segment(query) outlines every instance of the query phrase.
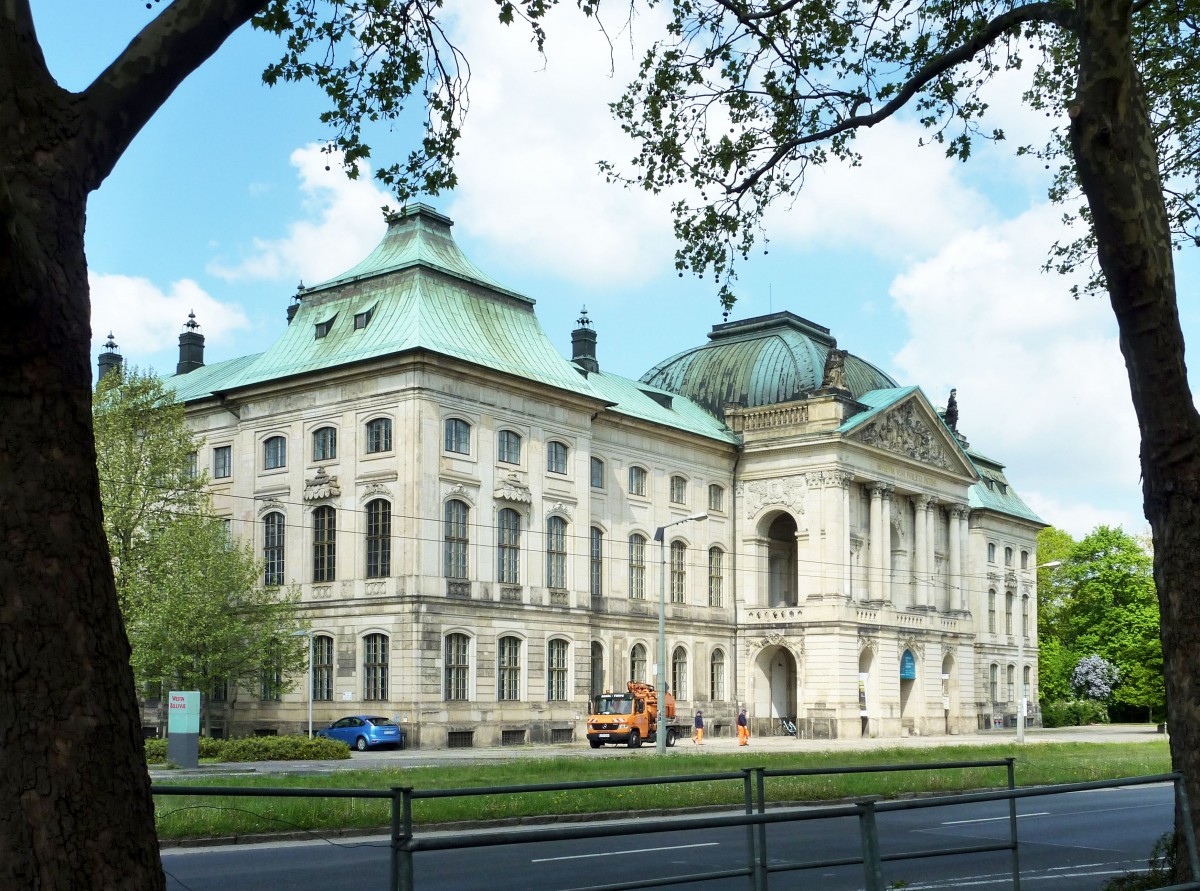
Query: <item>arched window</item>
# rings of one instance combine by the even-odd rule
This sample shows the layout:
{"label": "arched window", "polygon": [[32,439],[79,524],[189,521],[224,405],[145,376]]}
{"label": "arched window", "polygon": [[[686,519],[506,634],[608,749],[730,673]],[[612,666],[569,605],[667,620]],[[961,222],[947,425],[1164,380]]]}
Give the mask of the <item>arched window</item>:
{"label": "arched window", "polygon": [[1016,677],[1014,665],[1010,664],[1006,668],[1007,684],[1007,701],[1011,703],[1015,701],[1015,681]]}
{"label": "arched window", "polygon": [[687,651],[680,645],[672,653],[671,673],[672,681],[672,692],[677,700],[686,700],[688,696],[688,664]]}
{"label": "arched window", "polygon": [[546,546],[546,587],[561,589],[566,588],[566,540],[567,524],[561,517],[550,517],[547,521]]}
{"label": "arched window", "polygon": [[708,581],[709,603],[710,607],[721,607],[723,603],[723,551],[717,547],[711,547],[708,553]]}
{"label": "arched window", "polygon": [[646,470],[639,466],[634,465],[629,468],[629,493],[632,495],[645,496],[646,492]]}
{"label": "arched window", "polygon": [[392,423],[390,418],[383,417],[372,419],[366,423],[366,453],[371,454],[392,451]]}
{"label": "arched window", "polygon": [[681,541],[671,542],[670,551],[671,598],[672,603],[684,603],[686,599],[686,577],[685,573],[686,557],[686,545]]}
{"label": "arched window", "polygon": [[1020,553],[1020,567],[1023,571],[1029,569],[1029,552],[1023,549]]}
{"label": "arched window", "polygon": [[516,432],[509,430],[501,430],[498,435],[498,452],[497,457],[500,462],[516,465],[520,465],[521,445],[521,436]]}
{"label": "arched window", "polygon": [[444,577],[454,579],[464,579],[468,578],[469,508],[465,503],[459,500],[451,500],[445,503],[444,514]]}
{"label": "arched window", "polygon": [[312,697],[314,701],[333,701],[333,636],[318,633],[312,637]]}
{"label": "arched window", "polygon": [[326,426],[313,431],[313,461],[318,462],[334,460],[337,456],[337,432],[335,428]]}
{"label": "arched window", "polygon": [[720,485],[714,484],[710,484],[708,488],[708,510],[716,512],[723,512],[724,489]]}
{"label": "arched window", "polygon": [[590,458],[590,484],[592,488],[604,488],[604,461],[597,457]]}
{"label": "arched window", "polygon": [[634,599],[645,599],[645,548],[647,539],[641,534],[635,533],[629,537],[629,598]]}
{"label": "arched window", "polygon": [[996,561],[996,545],[993,543],[987,543],[987,562],[993,565]]}
{"label": "arched window", "polygon": [[444,696],[447,701],[467,701],[469,692],[470,640],[467,635],[460,633],[447,635],[445,643],[445,687]]}
{"label": "arched window", "polygon": [[336,580],[336,514],[333,508],[328,506],[320,506],[313,511],[313,582],[330,582]]}
{"label": "arched window", "polygon": [[1031,692],[1031,666],[1027,665],[1023,667],[1023,696],[1027,701],[1032,699]]}
{"label": "arched window", "polygon": [[286,467],[286,439],[282,436],[273,436],[266,439],[263,444],[264,460],[264,468],[268,470]]}
{"label": "arched window", "polygon": [[999,702],[999,666],[994,663],[990,667],[990,698],[992,702]]}
{"label": "arched window", "polygon": [[367,522],[366,549],[366,578],[382,578],[390,575],[391,533],[391,504],[383,499],[374,499],[366,504]]}
{"label": "arched window", "polygon": [[516,701],[521,699],[521,654],[522,642],[519,638],[511,636],[504,636],[498,642],[497,689],[497,698],[501,701]]}
{"label": "arched window", "polygon": [[270,512],[263,518],[264,532],[264,585],[268,587],[278,586],[284,584],[285,574],[285,541],[286,527],[284,515],[279,512]]}
{"label": "arched window", "polygon": [[497,522],[497,580],[503,584],[519,584],[520,530],[520,516],[514,509],[506,508],[499,512]]}
{"label": "arched window", "polygon": [[1029,635],[1030,618],[1029,614],[1031,601],[1029,595],[1026,594],[1022,596],[1021,607],[1021,633],[1023,638],[1028,639]]}
{"label": "arched window", "polygon": [[988,630],[991,634],[996,632],[996,593],[993,589],[988,591]]}
{"label": "arched window", "polygon": [[590,593],[594,596],[601,596],[603,592],[603,531],[597,527],[591,527],[590,532]]}
{"label": "arched window", "polygon": [[379,633],[372,633],[363,638],[363,700],[368,701],[382,701],[388,699],[388,653],[389,639],[387,635]]}
{"label": "arched window", "polygon": [[710,699],[715,702],[724,701],[726,697],[725,676],[725,656],[722,649],[714,649],[710,657]]}
{"label": "arched window", "polygon": [[1013,612],[1015,597],[1014,593],[1010,591],[1005,594],[1005,634],[1010,636],[1014,634]]}
{"label": "arched window", "polygon": [[647,661],[646,648],[641,644],[636,644],[631,651],[630,662],[630,680],[645,683],[647,675]]}
{"label": "arched window", "polygon": [[470,436],[471,424],[459,418],[447,418],[444,425],[444,445],[445,451],[461,454],[470,454]]}
{"label": "arched window", "polygon": [[670,485],[669,494],[671,503],[680,504],[686,503],[687,481],[684,477],[677,475],[673,475],[670,479]]}
{"label": "arched window", "polygon": [[1013,567],[1013,554],[1014,556],[1013,548],[1009,547],[1005,547],[1004,552],[1004,562],[1006,567]]}
{"label": "arched window", "polygon": [[565,474],[567,471],[568,455],[568,448],[564,443],[557,441],[551,441],[547,443],[547,471],[552,473]]}
{"label": "arched window", "polygon": [[557,639],[549,640],[547,663],[547,701],[565,701],[569,698],[568,691],[569,645],[567,640]]}

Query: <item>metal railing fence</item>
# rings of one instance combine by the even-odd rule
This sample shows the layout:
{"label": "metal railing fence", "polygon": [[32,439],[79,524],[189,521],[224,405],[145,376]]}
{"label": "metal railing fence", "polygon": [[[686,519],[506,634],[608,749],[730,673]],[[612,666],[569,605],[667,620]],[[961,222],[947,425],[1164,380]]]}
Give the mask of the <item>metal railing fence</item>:
{"label": "metal railing fence", "polygon": [[[165,796],[387,799],[391,809],[389,891],[415,891],[412,862],[417,852],[640,835],[716,828],[745,827],[746,853],[744,865],[733,868],[587,886],[586,891],[624,891],[730,878],[745,878],[750,891],[768,891],[769,876],[774,873],[862,865],[866,891],[885,891],[883,864],[908,860],[1009,851],[1014,891],[1021,888],[1016,800],[1081,791],[1168,782],[1174,784],[1177,812],[1183,815],[1192,881],[1171,886],[1166,891],[1200,890],[1200,866],[1182,776],[1176,773],[1016,789],[1013,757],[1000,760],[830,768],[768,769],[754,766],[734,772],[452,789],[391,788],[387,790],[151,785],[152,794]],[[653,820],[595,821],[566,825],[492,829],[452,834],[415,834],[412,803],[419,800],[741,780],[744,800],[742,812],[693,816],[658,816]],[[990,791],[898,800],[866,799],[849,804],[809,807],[775,807],[767,811],[766,780],[771,777],[809,776],[980,768],[1005,767],[1006,788]],[[885,853],[880,848],[877,816],[892,812],[1008,800],[1009,838],[990,844]],[[860,855],[799,862],[768,858],[767,826],[851,817],[858,818]]]}

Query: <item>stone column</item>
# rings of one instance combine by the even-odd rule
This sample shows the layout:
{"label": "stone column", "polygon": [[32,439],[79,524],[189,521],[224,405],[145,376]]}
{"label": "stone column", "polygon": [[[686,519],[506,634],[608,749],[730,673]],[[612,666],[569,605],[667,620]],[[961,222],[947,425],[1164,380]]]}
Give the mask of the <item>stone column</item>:
{"label": "stone column", "polygon": [[884,564],[883,553],[884,549],[883,532],[883,494],[887,484],[877,483],[870,486],[870,508],[868,542],[868,599],[874,601],[883,600],[883,570]]}
{"label": "stone column", "polygon": [[821,550],[823,591],[838,596],[849,596],[851,592],[849,581],[850,560],[849,535],[848,491],[851,478],[849,474],[836,471],[828,471],[822,475],[823,485],[821,502],[824,527],[824,542]]}
{"label": "stone column", "polygon": [[930,607],[931,575],[932,570],[931,551],[929,544],[929,525],[928,520],[930,497],[919,493],[911,498],[915,508],[914,553],[914,562],[913,566],[916,583],[914,595],[916,607]]}
{"label": "stone column", "polygon": [[949,509],[948,543],[949,557],[949,604],[951,609],[961,609],[964,601],[963,588],[963,575],[961,539],[960,529],[962,514],[962,508],[958,505],[951,505]]}
{"label": "stone column", "polygon": [[960,608],[964,611],[970,611],[970,588],[966,576],[969,571],[969,521],[970,509],[964,505],[960,507],[961,517],[959,526],[960,536],[961,572],[961,603]]}
{"label": "stone column", "polygon": [[882,571],[882,600],[892,602],[892,574],[891,521],[892,499],[893,487],[889,484],[883,484],[881,495],[882,499],[881,510],[881,530],[882,534],[880,550],[883,562]]}

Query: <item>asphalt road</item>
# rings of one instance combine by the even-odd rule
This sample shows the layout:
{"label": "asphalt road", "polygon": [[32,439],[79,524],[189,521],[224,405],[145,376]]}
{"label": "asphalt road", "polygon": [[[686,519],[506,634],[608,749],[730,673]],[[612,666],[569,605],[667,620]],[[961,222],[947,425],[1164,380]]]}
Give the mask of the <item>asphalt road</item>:
{"label": "asphalt road", "polygon": [[[611,838],[418,853],[415,862],[416,887],[422,891],[511,891],[577,889],[601,883],[665,878],[744,865],[747,853],[745,828],[631,835]],[[1114,875],[1144,867],[1154,841],[1171,827],[1173,792],[1167,785],[1055,795],[1024,800],[1018,803],[1022,884],[1027,887],[1093,891]],[[384,891],[388,886],[388,851],[386,837],[351,840],[288,842],[194,849],[167,849],[163,858],[171,891],[348,891]],[[879,815],[881,848],[884,854],[984,844],[1008,837],[1007,804],[996,802]],[[1011,888],[1011,859],[1006,852],[908,860],[885,864],[885,883],[905,881],[910,889]],[[858,849],[857,820],[845,818],[771,826],[767,845],[769,866],[856,856]],[[861,866],[771,873],[770,891],[799,888],[856,891],[864,886]],[[745,891],[745,878],[666,887],[724,891]],[[645,828],[647,820],[633,820],[630,827]]]}

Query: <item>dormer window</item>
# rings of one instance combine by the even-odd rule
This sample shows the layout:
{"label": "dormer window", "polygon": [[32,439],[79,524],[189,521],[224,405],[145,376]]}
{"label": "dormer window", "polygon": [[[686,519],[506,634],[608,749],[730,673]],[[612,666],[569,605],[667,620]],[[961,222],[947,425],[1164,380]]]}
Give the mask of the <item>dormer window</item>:
{"label": "dormer window", "polygon": [[374,307],[374,306],[363,312],[357,313],[354,317],[354,329],[357,330],[365,329],[370,322],[373,315]]}
{"label": "dormer window", "polygon": [[336,314],[327,320],[316,324],[315,329],[315,339],[321,339],[325,337],[329,334],[333,324],[336,319]]}

